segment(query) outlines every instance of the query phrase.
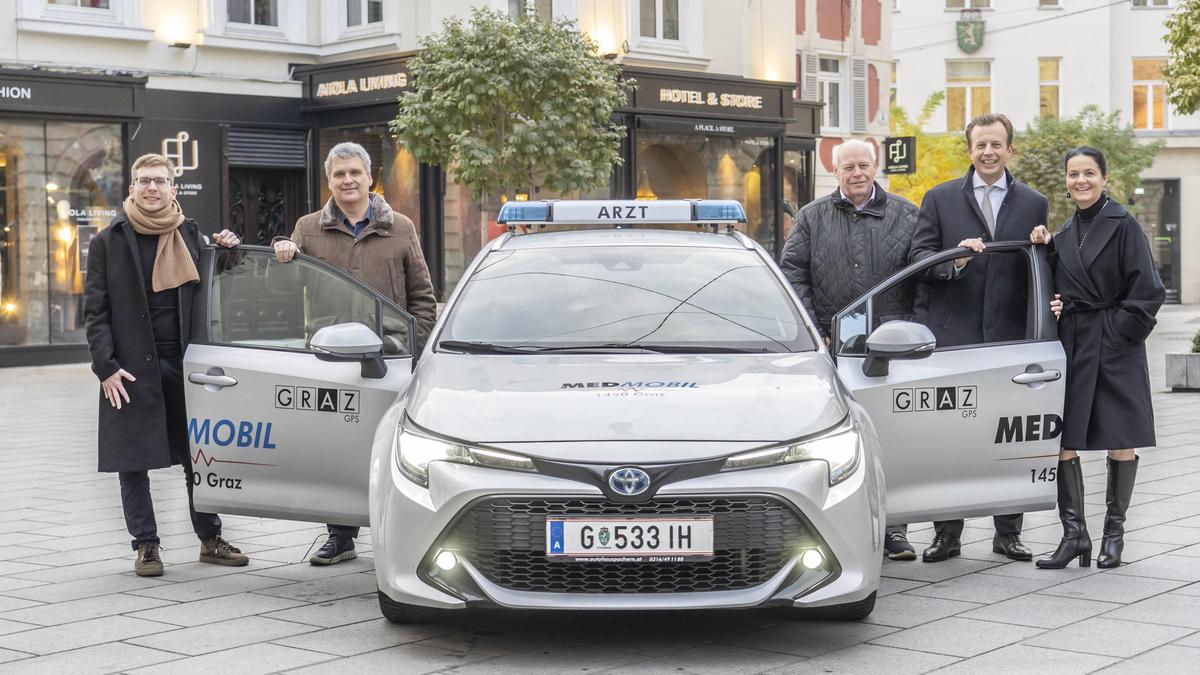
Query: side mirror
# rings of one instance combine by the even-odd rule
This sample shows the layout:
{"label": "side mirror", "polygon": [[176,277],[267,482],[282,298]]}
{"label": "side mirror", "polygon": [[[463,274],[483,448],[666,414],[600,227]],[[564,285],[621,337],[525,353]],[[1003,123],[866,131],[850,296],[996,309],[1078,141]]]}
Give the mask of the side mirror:
{"label": "side mirror", "polygon": [[383,342],[371,329],[360,323],[347,323],[327,326],[317,331],[309,342],[318,360],[341,362],[357,361],[361,363],[361,377],[371,379],[380,379],[386,374],[387,368],[383,356]]}
{"label": "side mirror", "polygon": [[907,321],[890,321],[876,328],[866,340],[867,355],[863,365],[863,373],[870,377],[883,377],[889,373],[889,360],[894,359],[918,359],[928,357],[936,346],[936,339],[930,330],[924,325]]}

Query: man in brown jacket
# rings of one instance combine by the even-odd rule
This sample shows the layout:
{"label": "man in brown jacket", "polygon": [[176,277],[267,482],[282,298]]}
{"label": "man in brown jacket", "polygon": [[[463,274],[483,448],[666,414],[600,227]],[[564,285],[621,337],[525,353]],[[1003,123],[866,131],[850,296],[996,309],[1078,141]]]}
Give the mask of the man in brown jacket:
{"label": "man in brown jacket", "polygon": [[[422,255],[414,223],[407,217],[392,210],[382,196],[370,192],[372,181],[370,156],[360,144],[345,142],[331,148],[324,165],[332,197],[322,210],[300,217],[291,238],[277,237],[273,244],[277,259],[286,263],[299,251],[344,269],[405,309],[416,319],[418,329],[417,350],[421,349],[436,320],[436,301],[427,265]],[[360,528],[328,524],[329,537],[326,542],[310,559],[310,563],[328,565],[356,558],[354,542]]]}

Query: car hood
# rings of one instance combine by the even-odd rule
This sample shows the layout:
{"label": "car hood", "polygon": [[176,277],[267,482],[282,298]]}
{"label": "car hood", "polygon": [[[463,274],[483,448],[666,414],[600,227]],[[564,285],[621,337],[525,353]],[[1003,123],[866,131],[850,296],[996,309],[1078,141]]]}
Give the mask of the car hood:
{"label": "car hood", "polygon": [[723,355],[467,355],[434,352],[422,360],[408,393],[407,414],[416,424],[432,432],[472,443],[504,447],[520,446],[534,456],[561,456],[552,444],[568,442],[611,446],[615,442],[630,442],[640,446],[678,447],[683,441],[692,443],[692,457],[714,455],[734,449],[785,441],[830,428],[848,413],[832,365],[824,355],[813,352],[797,354]]}

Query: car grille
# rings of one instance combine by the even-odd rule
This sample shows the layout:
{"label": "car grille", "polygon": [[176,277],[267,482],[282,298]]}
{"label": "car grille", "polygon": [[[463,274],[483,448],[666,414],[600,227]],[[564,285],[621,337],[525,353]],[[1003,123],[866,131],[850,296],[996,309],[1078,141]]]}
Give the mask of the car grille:
{"label": "car grille", "polygon": [[[576,593],[677,593],[744,589],[766,582],[794,556],[798,544],[811,535],[805,523],[784,503],[768,497],[736,496],[703,498],[658,498],[642,504],[619,504],[600,498],[514,498],[492,499],[475,504],[456,523],[440,545],[458,550],[491,582],[510,590]],[[692,562],[552,562],[545,557],[546,516],[646,516],[714,515],[714,558]]]}

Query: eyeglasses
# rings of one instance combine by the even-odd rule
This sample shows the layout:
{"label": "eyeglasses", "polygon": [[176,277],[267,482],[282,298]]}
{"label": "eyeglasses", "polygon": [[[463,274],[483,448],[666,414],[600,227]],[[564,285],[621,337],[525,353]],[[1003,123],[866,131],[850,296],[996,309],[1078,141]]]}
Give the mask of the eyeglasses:
{"label": "eyeglasses", "polygon": [[144,188],[149,187],[152,183],[159,188],[162,188],[170,184],[170,180],[168,178],[160,177],[138,177],[135,182],[139,187]]}

